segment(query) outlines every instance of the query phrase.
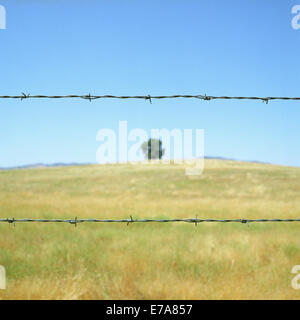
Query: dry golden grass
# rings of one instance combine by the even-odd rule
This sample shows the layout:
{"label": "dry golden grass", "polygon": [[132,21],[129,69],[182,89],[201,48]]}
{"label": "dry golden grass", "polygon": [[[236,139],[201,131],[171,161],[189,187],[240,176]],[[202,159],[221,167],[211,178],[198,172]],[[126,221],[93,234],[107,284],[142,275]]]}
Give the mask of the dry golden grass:
{"label": "dry golden grass", "polygon": [[[0,227],[0,265],[5,266],[7,274],[7,290],[0,290],[0,299],[300,299],[300,292],[292,288],[291,281],[294,276],[291,272],[292,267],[300,263],[299,223],[252,223],[249,228],[243,224],[228,224],[204,223],[197,226],[182,223],[166,224],[106,224],[79,224],[76,228],[68,224],[52,224],[20,223],[15,226],[2,223]],[[93,218],[127,218],[131,215],[136,218],[188,218],[196,215],[200,218],[300,218],[300,169],[262,164],[215,160],[206,160],[204,174],[199,177],[185,177],[183,165],[104,165],[0,171],[0,217],[29,218]]]}

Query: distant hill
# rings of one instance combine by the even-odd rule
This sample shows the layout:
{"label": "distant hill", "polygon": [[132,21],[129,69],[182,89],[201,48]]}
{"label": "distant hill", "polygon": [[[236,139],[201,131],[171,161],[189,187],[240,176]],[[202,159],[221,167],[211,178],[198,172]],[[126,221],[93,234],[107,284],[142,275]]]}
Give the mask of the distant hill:
{"label": "distant hill", "polygon": [[7,170],[20,169],[37,168],[54,167],[71,166],[73,166],[88,165],[93,163],[59,163],[47,164],[41,163],[37,163],[35,164],[31,164],[18,166],[10,167],[0,167],[0,170]]}
{"label": "distant hill", "polygon": [[[38,168],[55,167],[74,166],[78,166],[95,164],[97,163],[62,163],[58,162],[58,163],[49,164],[41,163],[30,164],[17,166],[11,167],[0,167],[0,170],[6,170],[23,169]],[[270,164],[271,163],[261,161],[253,160],[241,160],[217,156],[205,156],[205,159],[225,160],[230,161],[238,161],[249,162],[266,164]]]}

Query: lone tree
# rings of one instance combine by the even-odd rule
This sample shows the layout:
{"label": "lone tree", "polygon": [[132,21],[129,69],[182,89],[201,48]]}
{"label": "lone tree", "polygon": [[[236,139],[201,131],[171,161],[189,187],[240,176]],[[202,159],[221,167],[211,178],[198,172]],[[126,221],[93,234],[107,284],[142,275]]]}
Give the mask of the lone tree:
{"label": "lone tree", "polygon": [[146,159],[150,160],[153,159],[161,159],[165,152],[165,151],[166,150],[162,149],[162,141],[159,139],[154,139],[152,138],[147,141],[144,142],[141,146],[141,148],[144,154]]}

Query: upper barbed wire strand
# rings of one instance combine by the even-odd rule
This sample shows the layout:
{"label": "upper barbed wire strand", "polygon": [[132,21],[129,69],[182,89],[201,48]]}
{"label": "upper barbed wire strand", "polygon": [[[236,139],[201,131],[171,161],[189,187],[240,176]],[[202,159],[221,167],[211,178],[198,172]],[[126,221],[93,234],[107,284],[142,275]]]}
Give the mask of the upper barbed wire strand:
{"label": "upper barbed wire strand", "polygon": [[296,101],[300,100],[300,97],[276,97],[272,96],[268,97],[246,96],[220,96],[198,95],[189,95],[185,94],[169,95],[158,95],[154,96],[150,95],[124,95],[120,96],[114,95],[90,95],[92,94],[78,95],[73,94],[67,95],[34,95],[22,93],[21,95],[1,95],[0,99],[18,99],[22,100],[27,99],[71,99],[76,98],[88,100],[90,101],[100,99],[138,99],[149,100],[151,104],[153,99],[163,99],[186,98],[191,98],[209,101],[210,100],[215,100],[219,99],[228,100],[260,100],[267,103],[271,100],[291,100]]}

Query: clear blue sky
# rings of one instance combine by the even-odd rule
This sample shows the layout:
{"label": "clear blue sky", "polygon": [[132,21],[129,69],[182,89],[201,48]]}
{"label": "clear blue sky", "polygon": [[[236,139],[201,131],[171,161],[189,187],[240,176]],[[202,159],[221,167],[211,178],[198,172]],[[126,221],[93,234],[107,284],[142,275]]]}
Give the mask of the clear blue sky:
{"label": "clear blue sky", "polygon": [[[98,1],[52,0],[34,1],[0,0],[0,5],[6,6],[7,30],[0,30],[0,95],[25,93],[38,94],[91,94],[140,95],[197,94],[222,95],[300,96],[299,76],[300,72],[300,30],[295,30],[291,27],[292,9],[300,0],[226,0],[203,1],[183,0],[122,0]],[[156,100],[151,104],[142,100],[99,100],[91,102],[83,100],[28,100],[23,101],[13,100],[0,100],[0,167],[42,162],[46,163],[63,162],[96,162],[96,151],[100,144],[96,140],[96,133],[103,128],[117,128],[119,120],[127,120],[130,128],[199,128],[205,130],[205,154],[247,160],[256,160],[285,165],[300,166],[300,102],[271,101],[268,105],[255,101]]]}

